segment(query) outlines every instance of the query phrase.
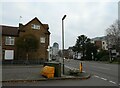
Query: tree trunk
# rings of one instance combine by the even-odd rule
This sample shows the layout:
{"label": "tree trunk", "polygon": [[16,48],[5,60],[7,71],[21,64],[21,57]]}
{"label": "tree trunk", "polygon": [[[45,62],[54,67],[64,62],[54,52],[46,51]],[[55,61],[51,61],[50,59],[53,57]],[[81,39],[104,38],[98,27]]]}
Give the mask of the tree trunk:
{"label": "tree trunk", "polygon": [[85,53],[83,49],[83,59],[85,59],[84,56],[85,58]]}
{"label": "tree trunk", "polygon": [[28,51],[26,54],[26,64],[28,64]]}

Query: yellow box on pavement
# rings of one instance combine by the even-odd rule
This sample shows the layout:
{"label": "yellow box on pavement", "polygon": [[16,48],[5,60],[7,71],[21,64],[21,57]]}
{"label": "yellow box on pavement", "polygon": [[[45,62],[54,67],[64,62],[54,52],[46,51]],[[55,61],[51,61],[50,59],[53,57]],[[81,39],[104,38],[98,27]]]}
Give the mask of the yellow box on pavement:
{"label": "yellow box on pavement", "polygon": [[43,67],[43,68],[41,72],[41,76],[42,75],[48,78],[53,78],[54,77],[55,69],[55,68],[50,66],[47,66]]}

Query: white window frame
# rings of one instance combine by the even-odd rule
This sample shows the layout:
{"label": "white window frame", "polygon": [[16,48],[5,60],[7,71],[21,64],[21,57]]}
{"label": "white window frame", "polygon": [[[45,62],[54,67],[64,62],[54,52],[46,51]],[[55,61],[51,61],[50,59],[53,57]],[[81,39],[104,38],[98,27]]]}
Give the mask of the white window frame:
{"label": "white window frame", "polygon": [[14,45],[15,41],[15,37],[7,36],[6,35],[5,41],[5,45]]}
{"label": "white window frame", "polygon": [[45,39],[46,41],[45,37],[40,37],[40,43],[45,43]]}
{"label": "white window frame", "polygon": [[3,59],[8,60],[13,60],[14,58],[14,50],[5,50],[5,58]]}
{"label": "white window frame", "polygon": [[38,29],[39,30],[40,29],[40,25],[35,24],[31,24],[31,28],[34,29]]}
{"label": "white window frame", "polygon": [[101,42],[103,43],[104,46],[105,44],[105,42]]}

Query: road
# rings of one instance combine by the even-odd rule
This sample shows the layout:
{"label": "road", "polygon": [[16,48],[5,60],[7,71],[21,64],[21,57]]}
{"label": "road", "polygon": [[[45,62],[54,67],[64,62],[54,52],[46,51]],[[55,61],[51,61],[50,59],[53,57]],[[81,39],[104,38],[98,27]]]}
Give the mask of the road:
{"label": "road", "polygon": [[[93,76],[89,79],[85,80],[51,80],[45,81],[33,82],[35,81],[31,82],[23,82],[15,83],[17,82],[7,83],[2,84],[5,86],[7,85],[8,86],[117,86],[113,84],[106,81],[104,81]],[[116,87],[112,87],[114,88]]]}
{"label": "road", "polygon": [[[104,82],[106,82],[106,81],[114,85],[120,85],[120,80],[117,78],[120,78],[120,75],[117,74],[119,73],[118,70],[120,66],[120,65],[114,64],[107,64],[100,62],[90,61],[86,61],[72,60],[67,61],[69,60],[65,60],[65,65],[72,68],[75,68],[79,69],[79,66],[82,61],[83,67],[83,71],[91,74],[94,79],[97,78],[95,79],[100,79]],[[94,80],[95,84],[96,83],[99,82]],[[105,83],[102,84],[105,85]]]}
{"label": "road", "polygon": [[[3,86],[120,86],[120,82],[118,82],[118,78],[120,78],[118,75],[118,65],[116,64],[108,64],[102,63],[91,61],[90,62],[88,61],[71,60],[70,60],[65,60],[65,66],[67,66],[71,68],[75,68],[79,69],[79,65],[81,61],[83,64],[83,71],[84,71],[91,74],[91,78],[90,78],[86,80],[55,80],[41,81],[25,82],[19,82],[15,83],[17,82],[13,83],[14,82],[3,83]],[[35,68],[31,68],[31,71],[29,68],[29,71],[37,72],[37,69],[39,69],[38,67],[35,71]],[[24,75],[24,74],[21,73],[21,75],[25,76]],[[62,62],[62,58],[60,61]],[[24,67],[23,71],[25,69]],[[27,72],[26,70],[25,72]],[[21,70],[22,72],[22,69]]]}

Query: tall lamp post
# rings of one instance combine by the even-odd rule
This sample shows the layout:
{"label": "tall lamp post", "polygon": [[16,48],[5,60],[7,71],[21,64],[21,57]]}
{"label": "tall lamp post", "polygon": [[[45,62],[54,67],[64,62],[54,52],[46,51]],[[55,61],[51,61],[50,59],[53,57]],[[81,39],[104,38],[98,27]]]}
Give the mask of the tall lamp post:
{"label": "tall lamp post", "polygon": [[62,56],[63,60],[63,75],[64,73],[64,20],[66,17],[66,15],[64,15],[62,19],[62,54],[63,58]]}

